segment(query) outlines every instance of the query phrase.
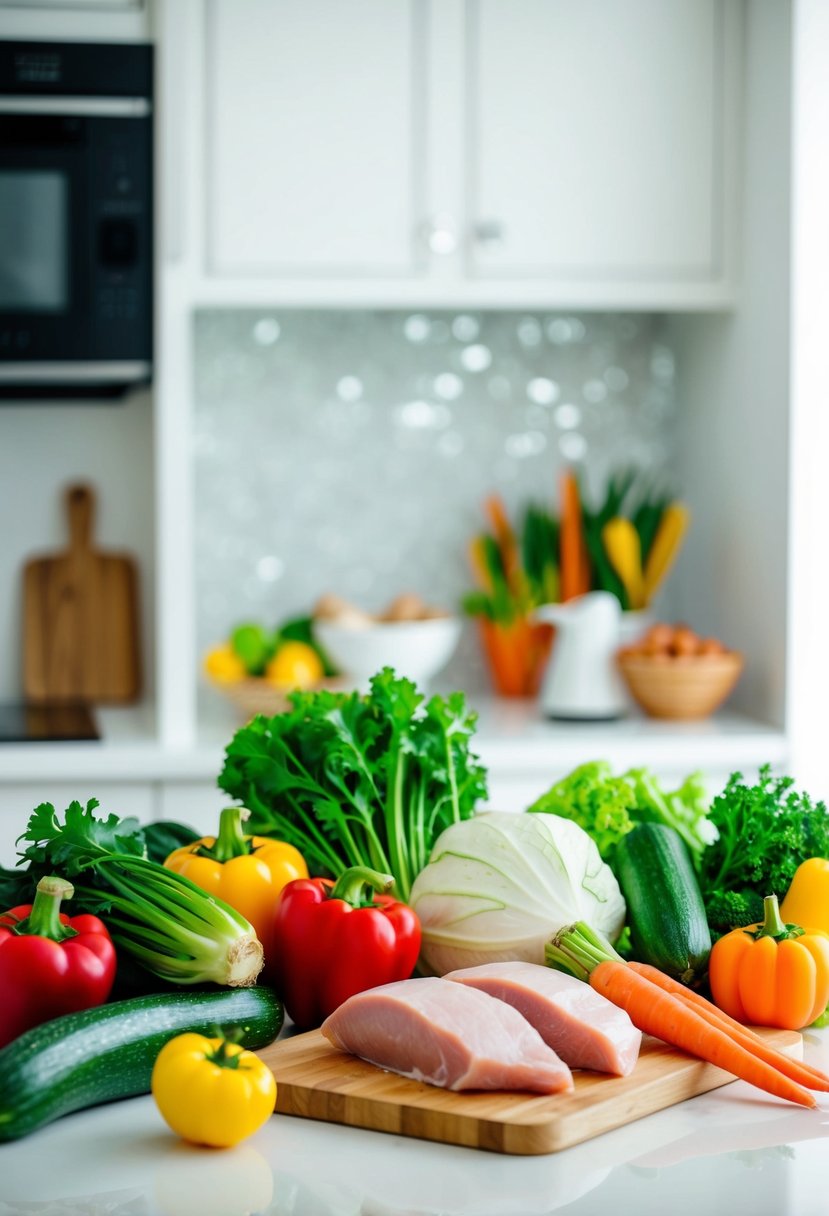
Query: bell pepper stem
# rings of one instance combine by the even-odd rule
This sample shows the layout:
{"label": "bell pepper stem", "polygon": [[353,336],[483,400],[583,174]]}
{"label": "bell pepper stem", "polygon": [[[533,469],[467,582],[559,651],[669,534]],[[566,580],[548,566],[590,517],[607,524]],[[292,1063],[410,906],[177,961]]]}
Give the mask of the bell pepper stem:
{"label": "bell pepper stem", "polygon": [[[214,1037],[219,1039],[218,1045],[211,1051],[206,1054],[206,1059],[220,1067],[235,1070],[239,1069],[242,1050],[237,1041],[239,1036],[237,1032],[224,1033],[220,1030]],[[231,1053],[230,1048],[236,1049]]]}
{"label": "bell pepper stem", "polygon": [[763,937],[770,937],[777,942],[801,936],[804,932],[803,927],[784,923],[781,916],[777,896],[774,894],[764,897],[764,922],[752,935],[756,941]]}
{"label": "bell pepper stem", "polygon": [[71,883],[60,877],[52,875],[41,878],[37,885],[34,901],[29,916],[15,926],[14,932],[19,935],[35,935],[59,942],[78,935],[77,931],[60,921],[60,905],[63,898],[71,899],[75,891]]}
{"label": "bell pepper stem", "polygon": [[[329,898],[342,900],[355,908],[371,903],[375,893],[386,893],[391,891],[394,885],[394,877],[388,874],[383,874],[366,866],[355,866],[346,870],[339,876],[330,892]],[[364,890],[367,886],[371,891],[366,898]]]}
{"label": "bell pepper stem", "polygon": [[236,857],[248,855],[251,851],[250,838],[244,835],[243,823],[250,817],[250,812],[246,807],[232,806],[223,809],[220,814],[219,831],[214,845],[210,849],[199,850],[205,855],[220,863],[224,863]]}

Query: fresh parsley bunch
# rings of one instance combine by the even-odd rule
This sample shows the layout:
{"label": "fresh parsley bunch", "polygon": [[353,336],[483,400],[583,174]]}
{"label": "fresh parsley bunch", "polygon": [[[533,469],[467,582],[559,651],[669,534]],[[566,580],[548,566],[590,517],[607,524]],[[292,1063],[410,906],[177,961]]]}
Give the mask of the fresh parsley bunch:
{"label": "fresh parsley bunch", "polygon": [[218,785],[252,812],[246,827],[252,834],[279,837],[300,849],[312,873],[335,876],[351,866],[364,865],[394,876],[396,896],[406,901],[414,878],[427,863],[435,838],[450,824],[472,816],[479,800],[487,796],[486,773],[469,747],[477,720],[460,691],[426,700],[413,683],[387,667],[372,678],[368,694],[316,690],[291,694],[292,709],[269,718],[260,714],[237,732],[228,746]]}

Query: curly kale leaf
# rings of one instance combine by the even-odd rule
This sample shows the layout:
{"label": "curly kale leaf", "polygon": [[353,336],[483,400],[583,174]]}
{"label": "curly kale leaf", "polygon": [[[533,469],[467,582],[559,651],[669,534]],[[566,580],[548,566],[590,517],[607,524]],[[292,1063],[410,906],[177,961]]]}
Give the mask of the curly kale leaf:
{"label": "curly kale leaf", "polygon": [[547,812],[572,819],[593,838],[603,859],[610,862],[615,844],[639,822],[655,822],[674,828],[686,843],[696,864],[716,832],[707,817],[708,799],[700,774],[690,774],[677,790],[671,791],[664,788],[652,772],[645,768],[631,769],[617,778],[606,761],[594,761],[579,766],[557,783],[529,808],[529,812]]}
{"label": "curly kale leaf", "polygon": [[700,876],[703,894],[707,902],[718,892],[750,893],[761,899],[775,893],[782,900],[800,863],[811,856],[829,856],[829,813],[823,801],[814,802],[807,793],[795,791],[792,777],[773,776],[769,764],[760,768],[758,782],[748,785],[740,772],[732,773],[724,789],[712,802],[709,818],[718,830],[718,837],[703,854]]}

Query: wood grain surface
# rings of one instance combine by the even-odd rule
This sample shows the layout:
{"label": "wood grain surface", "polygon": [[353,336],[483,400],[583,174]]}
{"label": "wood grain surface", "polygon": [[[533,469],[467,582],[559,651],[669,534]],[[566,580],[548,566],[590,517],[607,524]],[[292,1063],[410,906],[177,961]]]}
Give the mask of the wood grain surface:
{"label": "wood grain surface", "polygon": [[69,487],[65,501],[70,543],[65,551],[27,561],[23,574],[23,679],[25,699],[35,703],[58,702],[127,703],[135,700],[140,692],[140,669],[138,635],[137,576],[134,560],[126,555],[98,551],[93,544],[95,500],[93,489],[83,484]]}
{"label": "wood grain surface", "polygon": [[[646,1036],[635,1071],[627,1079],[575,1071],[573,1093],[544,1096],[513,1092],[452,1092],[397,1076],[333,1048],[318,1029],[276,1042],[256,1052],[272,1070],[277,1082],[277,1112],[418,1138],[510,1154],[526,1155],[554,1153],[735,1080],[731,1075]],[[768,1029],[760,1032],[779,1049],[800,1058],[802,1054],[802,1037],[795,1032]]]}

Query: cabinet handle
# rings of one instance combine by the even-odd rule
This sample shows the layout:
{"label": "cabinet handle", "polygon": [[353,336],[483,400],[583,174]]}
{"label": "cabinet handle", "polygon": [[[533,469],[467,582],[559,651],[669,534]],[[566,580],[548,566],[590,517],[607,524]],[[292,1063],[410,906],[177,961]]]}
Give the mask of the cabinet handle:
{"label": "cabinet handle", "polygon": [[423,226],[423,239],[430,252],[439,255],[444,256],[454,253],[457,248],[458,242],[455,223],[451,216],[444,214],[439,214],[428,219]]}
{"label": "cabinet handle", "polygon": [[494,219],[479,220],[474,226],[473,231],[475,243],[485,250],[497,250],[503,246],[505,239],[505,228],[501,221]]}

